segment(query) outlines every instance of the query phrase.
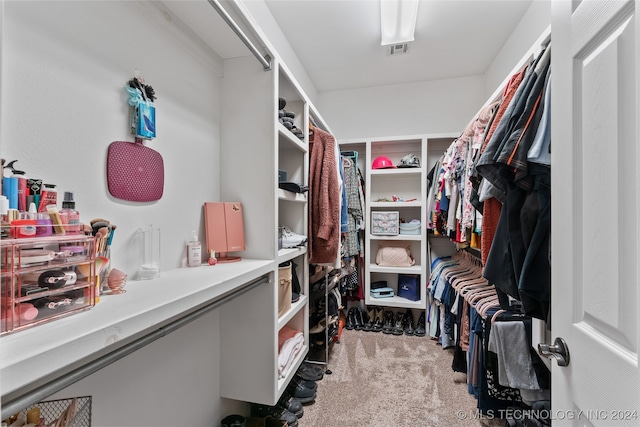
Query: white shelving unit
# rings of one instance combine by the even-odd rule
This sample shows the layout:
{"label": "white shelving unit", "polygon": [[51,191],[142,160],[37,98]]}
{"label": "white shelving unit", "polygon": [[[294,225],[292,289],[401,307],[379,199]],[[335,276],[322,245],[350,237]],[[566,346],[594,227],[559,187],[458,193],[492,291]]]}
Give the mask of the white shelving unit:
{"label": "white shelving unit", "polygon": [[[426,285],[429,273],[428,254],[429,249],[426,228],[429,213],[426,211],[428,188],[427,174],[437,159],[457,135],[451,134],[426,135],[369,138],[340,141],[340,151],[357,151],[361,170],[365,170],[365,228],[365,249],[364,286],[365,304],[403,309],[425,309],[427,305]],[[408,222],[414,219],[421,220],[421,234],[376,235],[371,232],[372,213],[382,211],[398,211],[400,218]],[[409,246],[416,263],[410,267],[387,267],[376,264],[376,255],[380,245],[388,242],[403,243]],[[418,275],[420,283],[420,300],[414,301],[398,296],[398,274]],[[379,156],[386,156],[396,165],[407,154],[416,154],[422,162],[419,168],[408,168],[372,169],[372,162]],[[384,298],[374,298],[370,296],[371,282],[386,281],[388,286],[394,289],[395,296]]]}
{"label": "white shelving unit", "polygon": [[[307,194],[291,192],[278,188],[278,170],[287,170],[287,181],[308,185],[308,124],[309,105],[302,90],[282,63],[274,60],[271,71],[266,72],[256,65],[252,57],[226,61],[224,84],[224,104],[228,107],[223,114],[222,145],[221,196],[223,200],[239,200],[243,203],[248,256],[272,260],[271,279],[268,286],[258,287],[244,296],[221,307],[221,341],[224,346],[221,350],[221,396],[227,398],[270,405],[275,404],[307,353],[309,348],[308,323],[308,255],[306,246],[291,248],[278,248],[278,226],[285,226],[299,234],[307,235],[308,208]],[[278,317],[278,265],[291,260],[297,266],[296,273],[301,286],[301,297],[287,312]],[[284,376],[278,375],[278,333],[286,326],[304,333],[305,339],[304,347]],[[303,132],[304,138],[300,139],[278,121],[279,97],[286,98],[285,110],[294,113],[294,125]]]}

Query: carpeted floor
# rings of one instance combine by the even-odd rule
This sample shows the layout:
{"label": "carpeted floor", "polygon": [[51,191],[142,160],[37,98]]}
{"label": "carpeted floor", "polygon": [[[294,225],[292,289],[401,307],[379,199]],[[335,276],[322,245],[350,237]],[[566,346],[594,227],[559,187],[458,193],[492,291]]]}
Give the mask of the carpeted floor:
{"label": "carpeted floor", "polygon": [[484,419],[478,416],[475,398],[467,392],[466,375],[453,372],[451,365],[453,355],[428,337],[400,336],[344,329],[340,342],[333,345],[329,361],[329,369],[333,372],[318,383],[317,397],[314,404],[305,406],[304,415],[299,421],[299,427],[350,427],[361,426],[382,427],[395,426],[420,427],[481,426],[486,427],[503,426],[505,421]]}

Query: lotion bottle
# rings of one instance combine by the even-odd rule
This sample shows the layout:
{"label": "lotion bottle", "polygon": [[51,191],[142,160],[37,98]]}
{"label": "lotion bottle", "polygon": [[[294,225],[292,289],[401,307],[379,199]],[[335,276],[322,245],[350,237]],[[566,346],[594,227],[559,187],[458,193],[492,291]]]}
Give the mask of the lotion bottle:
{"label": "lotion bottle", "polygon": [[187,265],[190,267],[196,267],[201,265],[202,259],[201,248],[201,244],[195,231],[192,231],[192,235],[191,239],[187,244]]}

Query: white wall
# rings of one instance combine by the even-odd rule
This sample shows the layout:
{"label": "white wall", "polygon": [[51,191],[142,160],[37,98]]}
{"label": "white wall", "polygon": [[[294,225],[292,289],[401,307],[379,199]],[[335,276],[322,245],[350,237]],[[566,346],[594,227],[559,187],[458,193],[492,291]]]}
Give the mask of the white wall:
{"label": "white wall", "polygon": [[407,84],[383,86],[350,90],[323,92],[318,93],[318,107],[329,124],[334,135],[339,139],[344,139],[381,136],[393,136],[429,133],[461,132],[471,118],[477,111],[484,101],[484,79],[480,76],[471,77]]}
{"label": "white wall", "polygon": [[[132,276],[137,268],[139,251],[132,242],[137,228],[152,223],[162,229],[162,269],[174,269],[180,266],[185,242],[193,229],[203,238],[202,202],[219,200],[220,105],[222,62],[216,54],[190,42],[151,2],[33,2],[3,1],[0,147],[2,158],[9,160],[18,159],[17,167],[27,172],[28,176],[56,184],[61,199],[63,191],[73,191],[83,223],[98,217],[107,219],[118,226],[113,242],[112,264]],[[220,419],[242,404],[219,398],[219,314],[218,310],[60,392],[55,397],[93,395],[93,426],[219,425]],[[139,68],[158,96],[156,103],[158,138],[147,144],[164,157],[165,185],[163,199],[152,203],[130,203],[110,197],[106,183],[106,156],[108,145],[115,140],[134,141],[128,130],[129,111],[124,85],[134,74]],[[117,304],[118,296],[104,297],[100,304]]]}
{"label": "white wall", "polygon": [[528,51],[531,46],[535,41],[551,23],[551,6],[549,0],[534,0],[514,31],[485,73],[486,79],[485,97],[487,98],[500,86],[524,53]]}
{"label": "white wall", "polygon": [[258,33],[265,38],[266,43],[270,49],[273,49],[286,65],[286,66],[295,77],[297,82],[308,97],[315,104],[317,94],[315,86],[302,65],[273,17],[264,0],[240,0],[241,5],[248,14],[247,18],[249,19],[259,27]]}
{"label": "white wall", "polygon": [[[131,279],[137,268],[139,251],[133,240],[137,228],[152,223],[162,229],[161,269],[174,269],[180,267],[185,243],[194,229],[203,237],[202,204],[205,200],[217,200],[219,192],[220,79],[222,62],[213,52],[198,51],[184,39],[152,3],[132,2],[11,2],[4,2],[1,137],[2,159],[18,159],[17,168],[27,172],[27,176],[57,185],[60,208],[63,191],[73,191],[82,222],[104,217],[118,226],[113,240],[112,265],[128,273]],[[148,203],[133,203],[116,199],[109,195],[106,182],[106,155],[109,144],[117,140],[134,141],[128,131],[129,111],[124,85],[134,76],[135,69],[139,69],[157,94],[157,138],[146,144],[163,155],[165,176],[164,195],[160,201]]]}

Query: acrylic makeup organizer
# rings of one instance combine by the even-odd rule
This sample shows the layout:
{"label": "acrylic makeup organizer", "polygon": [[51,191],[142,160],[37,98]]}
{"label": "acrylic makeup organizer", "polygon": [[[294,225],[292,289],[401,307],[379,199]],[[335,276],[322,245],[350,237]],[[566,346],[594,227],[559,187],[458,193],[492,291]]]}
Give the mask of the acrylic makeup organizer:
{"label": "acrylic makeup organizer", "polygon": [[95,305],[97,291],[95,283],[95,240],[92,236],[78,235],[61,235],[44,237],[9,239],[0,240],[0,257],[1,277],[0,292],[2,302],[0,306],[0,336],[42,324],[89,309]]}

